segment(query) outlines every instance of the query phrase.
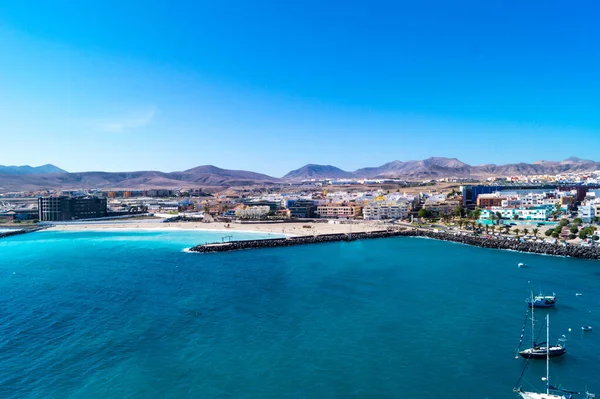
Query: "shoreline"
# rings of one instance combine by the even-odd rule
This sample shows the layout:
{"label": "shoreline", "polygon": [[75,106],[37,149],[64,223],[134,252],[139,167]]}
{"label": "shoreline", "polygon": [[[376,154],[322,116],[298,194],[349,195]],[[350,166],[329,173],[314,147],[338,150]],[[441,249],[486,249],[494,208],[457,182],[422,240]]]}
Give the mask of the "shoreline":
{"label": "shoreline", "polygon": [[[492,238],[444,232],[435,232],[431,230],[404,226],[395,226],[395,230],[388,229],[386,225],[378,223],[348,224],[318,223],[313,222],[301,223],[280,223],[276,224],[266,223],[240,224],[194,222],[165,223],[157,221],[138,223],[133,222],[104,224],[100,223],[83,223],[51,226],[43,229],[49,231],[104,231],[108,232],[129,231],[190,231],[224,233],[275,234],[277,238],[267,238],[235,241],[231,243],[282,240],[292,240],[287,244],[280,243],[272,246],[284,246],[337,241],[352,241],[356,239],[379,238],[398,236],[428,238],[479,247],[554,256],[565,256],[582,259],[600,260],[600,247],[585,247],[575,244],[553,244],[542,241],[521,241],[509,236],[492,236]],[[267,247],[266,243],[254,245],[240,244],[240,248],[230,248],[229,250]],[[190,252],[223,252],[224,249],[207,251],[198,251],[190,250]]]}

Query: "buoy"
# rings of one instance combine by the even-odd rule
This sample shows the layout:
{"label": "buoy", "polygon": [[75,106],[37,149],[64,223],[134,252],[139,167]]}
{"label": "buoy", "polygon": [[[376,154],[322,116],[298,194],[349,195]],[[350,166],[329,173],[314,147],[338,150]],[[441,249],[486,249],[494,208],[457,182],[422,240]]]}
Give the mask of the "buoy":
{"label": "buoy", "polygon": [[568,331],[571,332],[573,330],[570,328],[568,328]]}

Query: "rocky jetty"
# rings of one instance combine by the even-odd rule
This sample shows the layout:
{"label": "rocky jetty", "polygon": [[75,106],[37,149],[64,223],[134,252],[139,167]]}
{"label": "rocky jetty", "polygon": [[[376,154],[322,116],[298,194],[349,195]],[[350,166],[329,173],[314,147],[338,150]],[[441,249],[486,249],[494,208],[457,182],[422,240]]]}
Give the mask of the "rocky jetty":
{"label": "rocky jetty", "polygon": [[0,239],[3,238],[16,235],[28,233],[36,231],[43,229],[42,227],[35,227],[31,228],[29,227],[27,228],[17,229],[9,231],[4,232],[0,232]]}
{"label": "rocky jetty", "polygon": [[192,252],[205,253],[226,252],[236,250],[280,247],[333,242],[393,237],[423,237],[460,243],[485,248],[511,250],[531,253],[587,259],[600,259],[600,247],[584,247],[579,245],[559,244],[554,244],[541,241],[532,242],[519,240],[511,237],[492,237],[464,235],[456,233],[438,232],[414,229],[412,230],[391,230],[346,234],[331,234],[270,239],[237,241],[221,243],[198,245],[188,250]]}

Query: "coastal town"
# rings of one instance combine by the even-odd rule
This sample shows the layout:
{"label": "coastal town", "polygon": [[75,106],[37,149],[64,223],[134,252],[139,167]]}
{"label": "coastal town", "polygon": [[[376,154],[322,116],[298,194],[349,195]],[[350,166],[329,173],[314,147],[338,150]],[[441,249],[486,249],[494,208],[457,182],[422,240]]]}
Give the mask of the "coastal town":
{"label": "coastal town", "polygon": [[195,188],[188,189],[104,190],[89,188],[76,191],[49,191],[0,193],[0,222],[4,229],[12,230],[37,225],[64,228],[79,228],[85,223],[103,227],[163,226],[187,228],[257,230],[297,235],[354,231],[370,231],[393,228],[427,229],[437,233],[450,233],[488,237],[513,237],[521,241],[541,241],[555,244],[598,245],[600,208],[600,172],[588,172],[551,176],[513,176],[468,182],[450,178],[413,182],[385,179],[358,180],[312,179],[285,185],[229,187],[218,191]]}

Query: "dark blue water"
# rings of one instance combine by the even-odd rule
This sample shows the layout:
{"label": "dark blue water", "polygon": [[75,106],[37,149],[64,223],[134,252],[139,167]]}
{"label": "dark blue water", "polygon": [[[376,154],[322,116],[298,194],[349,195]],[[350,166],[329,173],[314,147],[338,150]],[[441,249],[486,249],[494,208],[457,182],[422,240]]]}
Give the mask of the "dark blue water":
{"label": "dark blue water", "polygon": [[[552,343],[563,333],[569,338],[567,356],[552,361],[552,381],[572,388],[599,391],[600,355],[599,263],[483,249],[424,239],[399,238],[213,254],[187,254],[180,250],[193,244],[219,240],[223,233],[174,232],[40,232],[0,240],[0,398],[449,398],[515,398],[512,390],[525,361],[514,358],[526,310],[525,298],[532,289],[558,293],[558,308],[550,310]],[[527,369],[525,387],[543,389],[544,361]],[[581,324],[592,324],[598,330],[582,333]],[[518,262],[528,263],[529,268],[517,269]]]}

